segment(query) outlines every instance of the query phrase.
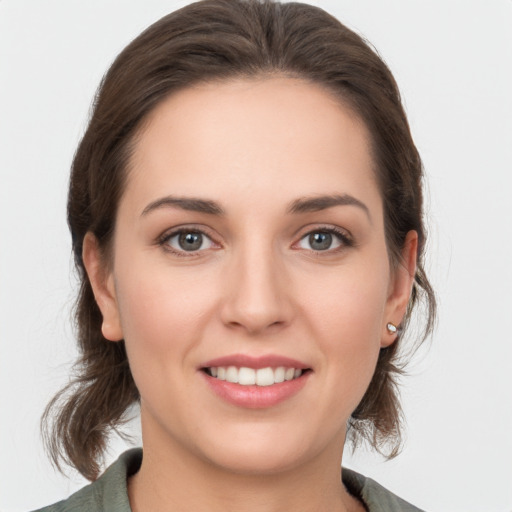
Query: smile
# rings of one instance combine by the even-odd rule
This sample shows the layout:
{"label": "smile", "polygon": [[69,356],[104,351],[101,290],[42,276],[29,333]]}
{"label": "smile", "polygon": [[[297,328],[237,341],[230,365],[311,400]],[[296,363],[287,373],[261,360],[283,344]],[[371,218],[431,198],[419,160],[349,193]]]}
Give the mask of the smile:
{"label": "smile", "polygon": [[298,368],[280,366],[275,368],[269,367],[256,369],[247,367],[225,366],[209,367],[204,369],[207,374],[216,379],[245,386],[269,386],[287,381],[290,381],[299,378],[305,370]]}

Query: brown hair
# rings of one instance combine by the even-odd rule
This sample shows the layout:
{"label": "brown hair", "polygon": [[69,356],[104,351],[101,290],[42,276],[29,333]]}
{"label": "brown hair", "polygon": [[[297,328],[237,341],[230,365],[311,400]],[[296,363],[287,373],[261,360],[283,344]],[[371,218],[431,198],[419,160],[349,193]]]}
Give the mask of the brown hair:
{"label": "brown hair", "polygon": [[107,255],[115,223],[117,206],[122,195],[127,166],[139,128],[150,112],[169,94],[198,82],[275,74],[297,77],[319,84],[333,92],[362,118],[371,133],[377,176],[384,203],[385,229],[391,263],[397,265],[407,232],[414,229],[419,235],[418,267],[409,306],[397,340],[391,347],[381,350],[375,374],[364,397],[349,421],[349,434],[355,443],[365,438],[378,451],[391,441],[389,455],[394,455],[400,443],[401,414],[395,378],[404,370],[399,351],[404,330],[419,299],[424,297],[427,310],[423,340],[432,328],[435,315],[435,298],[423,268],[425,233],[422,217],[422,164],[412,139],[397,86],[390,71],[376,53],[364,40],[321,9],[300,3],[281,4],[265,0],[205,0],[190,5],[166,16],[148,28],[121,52],[105,76],[97,92],[88,127],[74,157],[69,188],[68,217],[80,287],[76,307],[76,323],[81,356],[75,368],[75,378],[48,405],[43,418],[46,445],[57,468],[62,460],[78,469],[88,479],[96,479],[109,433],[120,425],[128,408],[139,400],[139,395],[130,371],[123,341],[116,343],[106,341],[101,332],[102,317],[94,298],[82,259],[82,244],[86,232],[92,232]]}

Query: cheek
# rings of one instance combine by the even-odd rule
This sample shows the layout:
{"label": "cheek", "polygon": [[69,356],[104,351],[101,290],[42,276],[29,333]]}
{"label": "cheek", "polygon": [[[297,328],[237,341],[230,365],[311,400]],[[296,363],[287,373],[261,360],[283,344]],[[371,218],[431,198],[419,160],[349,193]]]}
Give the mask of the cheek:
{"label": "cheek", "polygon": [[335,332],[344,333],[344,342],[358,344],[366,338],[380,341],[382,322],[386,304],[389,274],[388,269],[376,263],[372,266],[363,266],[359,269],[350,266],[342,270],[337,269],[323,277],[321,281],[317,280],[312,293],[310,293],[304,306],[305,310],[313,311],[320,327],[325,329],[326,339],[330,339]]}
{"label": "cheek", "polygon": [[334,273],[322,283],[317,282],[315,287],[316,291],[303,306],[306,317],[310,320],[309,329],[313,330],[323,355],[322,365],[332,370],[324,374],[329,380],[325,385],[338,391],[337,401],[344,402],[355,408],[365,392],[374,372],[381,345],[382,331],[387,294],[387,268],[377,265],[372,268],[362,267],[359,271],[352,267],[350,271]]}
{"label": "cheek", "polygon": [[138,364],[139,360],[155,360],[157,365],[172,364],[184,360],[187,355],[200,341],[203,328],[212,314],[215,298],[212,292],[215,288],[194,272],[176,273],[165,267],[153,264],[149,265],[132,260],[130,265],[124,270],[120,264],[119,280],[116,289],[124,337],[131,361]]}

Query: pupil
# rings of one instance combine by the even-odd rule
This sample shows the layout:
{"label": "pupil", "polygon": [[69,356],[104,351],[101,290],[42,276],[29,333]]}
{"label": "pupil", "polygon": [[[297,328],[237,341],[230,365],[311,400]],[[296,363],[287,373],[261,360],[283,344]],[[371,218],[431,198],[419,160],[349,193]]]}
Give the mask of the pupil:
{"label": "pupil", "polygon": [[332,243],[332,235],[329,233],[314,233],[309,236],[310,245],[313,249],[318,250],[324,250],[329,249]]}
{"label": "pupil", "polygon": [[186,251],[192,251],[200,249],[202,242],[202,235],[198,233],[182,233],[179,238],[179,244],[182,249]]}

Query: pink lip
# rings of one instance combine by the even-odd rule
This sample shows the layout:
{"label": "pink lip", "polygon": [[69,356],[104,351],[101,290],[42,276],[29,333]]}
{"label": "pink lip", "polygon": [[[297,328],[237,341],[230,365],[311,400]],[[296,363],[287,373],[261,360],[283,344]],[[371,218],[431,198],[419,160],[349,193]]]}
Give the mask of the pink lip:
{"label": "pink lip", "polygon": [[223,366],[226,367],[230,366],[243,367],[258,369],[269,367],[275,368],[279,367],[303,369],[308,369],[309,366],[297,360],[282,356],[270,354],[256,357],[243,354],[233,354],[208,361],[201,365],[201,368],[206,368]]}
{"label": "pink lip", "polygon": [[290,398],[299,392],[305,385],[311,373],[308,371],[298,378],[288,381],[267,386],[262,386],[252,385],[246,386],[225,381],[212,377],[205,372],[201,372],[207,383],[214,393],[224,400],[236,406],[251,409],[262,409],[272,407]]}
{"label": "pink lip", "polygon": [[[219,397],[235,406],[252,409],[270,408],[290,398],[299,392],[308,381],[311,371],[304,372],[299,378],[267,386],[260,386],[254,385],[246,386],[221,380],[213,377],[204,371],[199,371],[212,391]],[[243,354],[234,354],[206,361],[198,370],[214,367],[227,367],[232,366],[258,369],[270,367],[274,368],[281,367],[311,370],[306,364],[294,359],[282,356],[270,354],[256,357]]]}

